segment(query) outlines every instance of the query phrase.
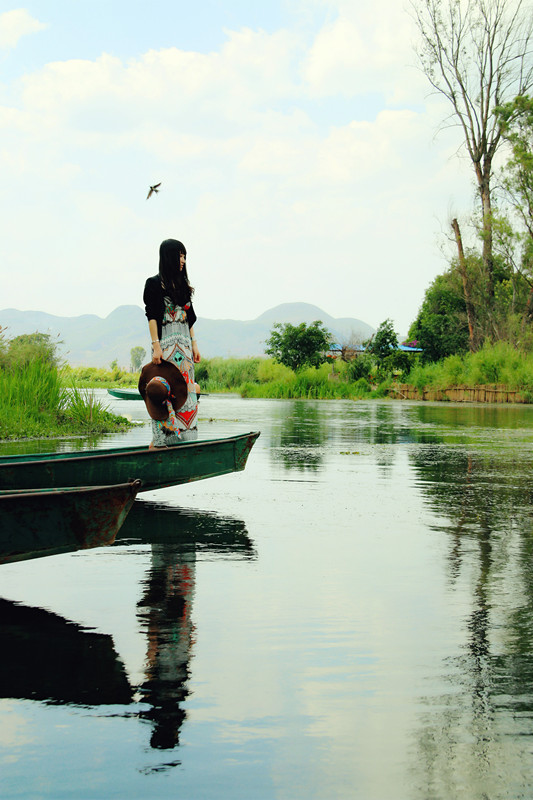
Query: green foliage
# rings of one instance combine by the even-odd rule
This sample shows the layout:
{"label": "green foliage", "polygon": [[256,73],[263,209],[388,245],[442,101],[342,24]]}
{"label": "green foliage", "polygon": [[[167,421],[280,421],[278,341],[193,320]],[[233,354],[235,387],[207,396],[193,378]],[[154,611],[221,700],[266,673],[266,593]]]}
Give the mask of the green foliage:
{"label": "green foliage", "polygon": [[392,321],[387,319],[381,323],[373,337],[369,341],[365,343],[367,352],[374,355],[379,361],[389,356],[392,349],[398,347],[398,337],[394,330]]}
{"label": "green foliage", "polygon": [[[513,232],[515,241],[520,249],[518,268],[519,274],[530,286],[533,275],[533,97],[519,96],[511,102],[497,108],[495,112],[502,127],[502,134],[511,147],[511,155],[501,173],[501,181],[505,197],[516,213],[520,224],[519,230]],[[528,292],[524,316],[530,324],[533,316],[533,309],[531,299]]]}
{"label": "green foliage", "polygon": [[509,343],[501,341],[494,344],[487,343],[477,352],[450,356],[438,362],[427,364],[417,364],[405,378],[405,382],[414,385],[420,390],[426,387],[443,389],[452,386],[463,385],[468,386],[504,384],[512,389],[533,391],[533,353],[528,353],[518,350]]}
{"label": "green foliage", "polygon": [[74,423],[77,430],[87,430],[92,432],[100,430],[104,431],[110,428],[116,427],[117,417],[110,413],[105,403],[95,397],[94,393],[87,389],[74,387],[66,393],[66,398],[62,412],[62,416],[63,420]]}
{"label": "green foliage", "polygon": [[225,359],[219,357],[211,359],[203,359],[195,368],[195,378],[204,392],[215,392],[234,391],[247,381],[256,382],[259,365],[263,362],[260,357],[244,359],[237,359],[233,358]]}
{"label": "green foliage", "polygon": [[142,346],[137,346],[132,348],[130,352],[131,364],[132,370],[135,372],[140,372],[144,360],[146,355],[146,351]]}
{"label": "green foliage", "polygon": [[75,385],[81,388],[109,388],[117,386],[122,387],[136,387],[140,376],[136,373],[132,373],[118,370],[118,379],[116,370],[112,371],[103,368],[91,367],[73,367],[67,366],[63,369],[64,383],[67,385]]}
{"label": "green foliage", "polygon": [[347,363],[346,373],[350,381],[357,381],[360,379],[368,379],[371,374],[374,364],[374,360],[370,354],[363,353]]}
{"label": "green foliage", "polygon": [[368,380],[364,377],[360,377],[354,384],[353,389],[355,397],[361,398],[371,394],[372,388]]}
{"label": "green foliage", "polygon": [[[452,259],[449,270],[436,278],[427,291],[420,311],[409,333],[418,339],[423,350],[422,361],[434,361],[477,348],[485,342],[505,341],[529,349],[533,348],[533,99],[524,95],[495,109],[496,123],[509,146],[510,155],[499,176],[500,195],[504,202],[499,204],[498,213],[493,209],[489,218],[477,219],[480,249],[486,250],[488,229],[492,235],[490,277],[487,259],[473,249],[465,253],[465,267],[461,275],[456,260]],[[466,311],[466,297],[471,303],[472,343],[469,338]]]}
{"label": "green foliage", "polygon": [[54,341],[49,334],[36,332],[31,334],[24,334],[16,337],[5,343],[5,354],[8,361],[14,362],[20,365],[25,365],[38,360],[56,367],[59,366],[59,358],[57,352],[57,347],[61,342]]}
{"label": "green foliage", "polygon": [[257,372],[257,377],[260,383],[265,383],[293,379],[294,375],[293,371],[286,366],[272,359],[264,359],[259,364]]}
{"label": "green foliage", "polygon": [[0,438],[13,438],[59,436],[68,433],[78,433],[81,429],[93,432],[103,432],[128,426],[125,420],[98,409],[96,403],[88,397],[68,391],[65,387],[65,369],[58,366],[56,347],[47,334],[33,334],[27,337],[17,337],[10,342],[4,340],[0,352],[6,355],[0,366]]}
{"label": "green foliage", "polygon": [[317,367],[325,361],[330,342],[330,334],[320,321],[316,321],[309,325],[302,323],[296,327],[288,323],[284,324],[276,323],[271,331],[271,335],[266,342],[265,353],[271,356],[278,362],[295,371],[306,365]]}
{"label": "green foliage", "polygon": [[409,331],[409,338],[417,340],[422,350],[421,359],[425,362],[436,361],[452,354],[464,352],[468,350],[469,343],[465,304],[457,273],[451,270],[441,275],[437,276],[427,290],[420,310]]}

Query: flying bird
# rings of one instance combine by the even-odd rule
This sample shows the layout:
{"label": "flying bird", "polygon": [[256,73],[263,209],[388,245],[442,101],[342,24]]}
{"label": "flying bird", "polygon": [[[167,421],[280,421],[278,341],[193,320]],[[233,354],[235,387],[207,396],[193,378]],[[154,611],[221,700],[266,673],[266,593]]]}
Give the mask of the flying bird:
{"label": "flying bird", "polygon": [[152,186],[150,186],[148,194],[146,199],[149,199],[153,193],[157,193],[159,190],[160,185],[161,187],[161,182],[158,183]]}

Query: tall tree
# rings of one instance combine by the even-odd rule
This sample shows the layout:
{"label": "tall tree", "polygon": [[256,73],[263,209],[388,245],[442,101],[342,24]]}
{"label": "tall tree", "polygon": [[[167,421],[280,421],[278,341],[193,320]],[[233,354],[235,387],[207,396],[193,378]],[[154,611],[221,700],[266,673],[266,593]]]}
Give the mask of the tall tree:
{"label": "tall tree", "polygon": [[366,344],[366,351],[374,355],[379,359],[383,359],[390,355],[391,351],[398,347],[398,338],[393,326],[392,320],[386,319],[381,323],[376,332]]}
{"label": "tall tree", "polygon": [[448,100],[451,106],[451,116],[462,129],[465,145],[474,170],[481,207],[482,219],[483,264],[487,275],[488,303],[492,305],[494,297],[494,271],[491,182],[494,158],[502,139],[501,120],[493,112],[496,107],[511,101],[518,95],[526,94],[533,84],[533,62],[531,49],[533,37],[533,16],[529,2],[522,0],[410,0],[421,39],[418,54],[421,66],[431,85]]}
{"label": "tall tree", "polygon": [[140,371],[142,364],[146,354],[146,350],[141,346],[136,346],[131,349],[130,354],[132,371],[135,372]]}
{"label": "tall tree", "polygon": [[296,326],[289,324],[275,323],[271,331],[270,336],[266,341],[265,353],[271,356],[277,361],[295,371],[304,366],[318,366],[325,361],[331,338],[330,334],[321,321],[316,321],[309,325],[302,323]]}
{"label": "tall tree", "polygon": [[529,295],[524,315],[524,321],[533,322],[533,97],[519,96],[509,103],[496,109],[496,115],[502,127],[502,135],[509,144],[511,149],[509,158],[503,170],[501,183],[506,199],[514,209],[521,224],[521,230],[517,235],[522,245],[520,272],[530,286]]}

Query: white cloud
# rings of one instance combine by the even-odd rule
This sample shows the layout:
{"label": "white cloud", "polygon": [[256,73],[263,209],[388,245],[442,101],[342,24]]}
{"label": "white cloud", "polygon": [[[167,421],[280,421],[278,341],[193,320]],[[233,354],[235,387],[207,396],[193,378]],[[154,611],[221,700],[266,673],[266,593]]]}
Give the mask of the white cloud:
{"label": "white cloud", "polygon": [[413,22],[397,0],[376,0],[371,4],[338,2],[338,16],[319,31],[302,65],[302,72],[313,96],[321,97],[329,95],[333,92],[351,99],[359,94],[380,92],[388,102],[420,101],[420,90],[424,79],[412,66],[414,62],[412,47],[414,32]]}
{"label": "white cloud", "polygon": [[[187,242],[200,315],[251,318],[280,302],[300,300],[317,304],[334,316],[356,316],[376,325],[387,317],[397,318],[401,332],[406,332],[432,276],[443,267],[433,241],[436,217],[445,214],[452,194],[460,206],[470,178],[449,158],[458,140],[448,132],[436,143],[431,139],[440,110],[415,93],[416,79],[405,67],[407,33],[403,33],[395,11],[391,20],[351,13],[347,3],[338,19],[319,32],[309,51],[299,34],[285,29],[272,34],[246,29],[228,33],[225,45],[213,53],[187,52],[173,48],[150,51],[126,62],[105,53],[96,59],[52,62],[10,87],[10,96],[19,97],[12,107],[0,109],[0,158],[5,176],[0,199],[9,212],[0,224],[4,250],[18,273],[0,307],[40,307],[53,313],[68,313],[53,284],[57,281],[68,290],[79,312],[105,314],[121,303],[140,303],[142,281],[155,270],[158,241],[172,235]],[[387,108],[386,100],[374,116],[358,120],[342,92],[356,94],[374,91],[385,97],[416,97],[419,106]],[[331,123],[320,105],[322,98],[335,105],[339,122]],[[160,194],[146,202],[146,187],[155,180],[164,182]],[[361,44],[356,55],[349,54],[352,37]],[[380,0],[380,9],[393,8],[392,0]],[[396,23],[400,41],[390,40]]]}
{"label": "white cloud", "polygon": [[0,48],[5,49],[10,49],[16,47],[20,39],[24,36],[46,29],[49,26],[36,20],[26,9],[22,8],[5,12],[0,15]]}

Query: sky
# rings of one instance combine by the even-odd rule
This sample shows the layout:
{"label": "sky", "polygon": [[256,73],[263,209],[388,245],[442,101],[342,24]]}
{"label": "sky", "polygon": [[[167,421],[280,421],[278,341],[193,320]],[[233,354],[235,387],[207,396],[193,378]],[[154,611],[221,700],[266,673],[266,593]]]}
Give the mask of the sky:
{"label": "sky", "polygon": [[[400,335],[406,334],[434,277],[446,268],[450,219],[471,213],[474,192],[469,164],[461,150],[459,129],[440,125],[449,110],[416,66],[416,31],[404,0],[201,0],[28,0],[23,7],[0,1],[0,271],[0,307],[42,311],[62,316],[94,314],[104,318],[119,305],[141,305],[145,278],[157,272],[159,243],[166,238],[178,238],[187,246],[189,278],[195,289],[195,310],[199,317],[248,320],[281,303],[311,302],[335,318],[356,317],[375,327],[389,317]],[[148,186],[161,181],[161,190],[147,201]]]}

